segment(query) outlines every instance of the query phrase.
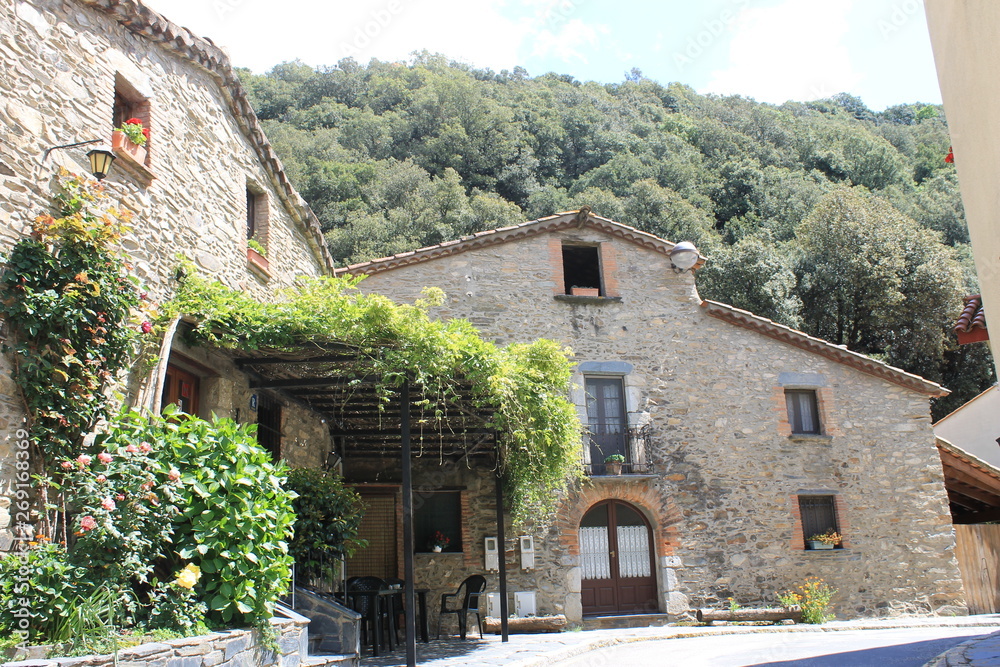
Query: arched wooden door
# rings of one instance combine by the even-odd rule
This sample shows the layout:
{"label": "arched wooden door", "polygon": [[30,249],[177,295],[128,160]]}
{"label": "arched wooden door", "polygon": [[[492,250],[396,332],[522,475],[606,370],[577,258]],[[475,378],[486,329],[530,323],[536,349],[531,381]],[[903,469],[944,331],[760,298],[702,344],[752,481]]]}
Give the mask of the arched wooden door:
{"label": "arched wooden door", "polygon": [[658,611],[656,583],[653,566],[652,532],[649,524],[637,509],[621,501],[609,500],[593,506],[582,519],[580,529],[580,547],[582,571],[582,603],[584,615],[651,613]]}

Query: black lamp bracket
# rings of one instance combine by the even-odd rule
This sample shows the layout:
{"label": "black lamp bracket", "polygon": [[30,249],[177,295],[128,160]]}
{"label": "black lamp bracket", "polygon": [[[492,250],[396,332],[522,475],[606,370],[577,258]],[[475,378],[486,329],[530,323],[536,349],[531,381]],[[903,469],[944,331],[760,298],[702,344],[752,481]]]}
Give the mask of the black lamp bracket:
{"label": "black lamp bracket", "polygon": [[95,140],[90,140],[51,147],[44,152],[42,159],[43,164],[52,151],[60,149],[69,148],[92,144],[103,142],[103,139],[93,139]]}

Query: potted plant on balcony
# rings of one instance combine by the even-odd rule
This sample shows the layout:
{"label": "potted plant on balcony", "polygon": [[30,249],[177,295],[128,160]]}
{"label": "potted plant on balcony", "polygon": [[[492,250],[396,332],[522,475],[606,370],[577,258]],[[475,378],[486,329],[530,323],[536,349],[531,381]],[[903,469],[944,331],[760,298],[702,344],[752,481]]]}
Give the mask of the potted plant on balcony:
{"label": "potted plant on balcony", "polygon": [[604,459],[606,473],[612,475],[620,475],[622,471],[622,466],[625,461],[625,457],[621,454],[611,454]]}
{"label": "potted plant on balcony", "polygon": [[124,154],[140,165],[144,165],[147,157],[147,150],[146,145],[150,135],[150,130],[143,127],[141,119],[136,118],[129,118],[119,127],[114,129],[112,136],[112,148],[119,154]]}
{"label": "potted plant on balcony", "polygon": [[842,536],[838,534],[832,527],[825,532],[820,534],[814,534],[808,538],[811,550],[829,550],[842,543]]}
{"label": "potted plant on balcony", "polygon": [[247,240],[247,259],[251,264],[263,269],[265,272],[269,270],[269,262],[266,256],[267,252],[265,248],[255,236]]}

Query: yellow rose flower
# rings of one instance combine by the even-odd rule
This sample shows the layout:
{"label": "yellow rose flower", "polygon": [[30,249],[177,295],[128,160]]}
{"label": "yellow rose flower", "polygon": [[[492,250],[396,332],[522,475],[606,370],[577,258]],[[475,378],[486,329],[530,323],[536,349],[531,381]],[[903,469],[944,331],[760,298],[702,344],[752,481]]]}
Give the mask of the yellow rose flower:
{"label": "yellow rose flower", "polygon": [[193,564],[188,564],[185,568],[178,573],[175,579],[175,583],[183,588],[192,589],[200,578],[201,574],[200,568]]}

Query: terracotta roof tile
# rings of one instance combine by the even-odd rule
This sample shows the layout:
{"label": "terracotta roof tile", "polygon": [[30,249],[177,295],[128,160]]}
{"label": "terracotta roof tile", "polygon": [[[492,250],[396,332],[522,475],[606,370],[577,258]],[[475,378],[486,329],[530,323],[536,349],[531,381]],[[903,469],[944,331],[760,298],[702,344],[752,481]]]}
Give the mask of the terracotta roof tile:
{"label": "terracotta roof tile", "polygon": [[812,352],[880,378],[931,396],[939,397],[948,395],[950,391],[938,384],[848,349],[764,318],[747,311],[714,301],[704,300],[701,304],[711,316],[754,331],[807,351]]}
{"label": "terracotta roof tile", "polygon": [[984,341],[989,339],[986,320],[983,308],[981,294],[965,297],[963,310],[955,324],[953,330],[957,336],[960,344]]}
{"label": "terracotta roof tile", "polygon": [[244,89],[226,54],[207,38],[198,37],[189,30],[171,22],[137,0],[75,0],[81,4],[108,15],[131,32],[148,40],[206,70],[218,83],[229,104],[231,112],[254,148],[262,164],[275,185],[284,205],[306,230],[313,250],[321,257],[327,271],[333,272],[335,263],[327,248],[318,218],[294,189],[272,149],[261,127]]}

